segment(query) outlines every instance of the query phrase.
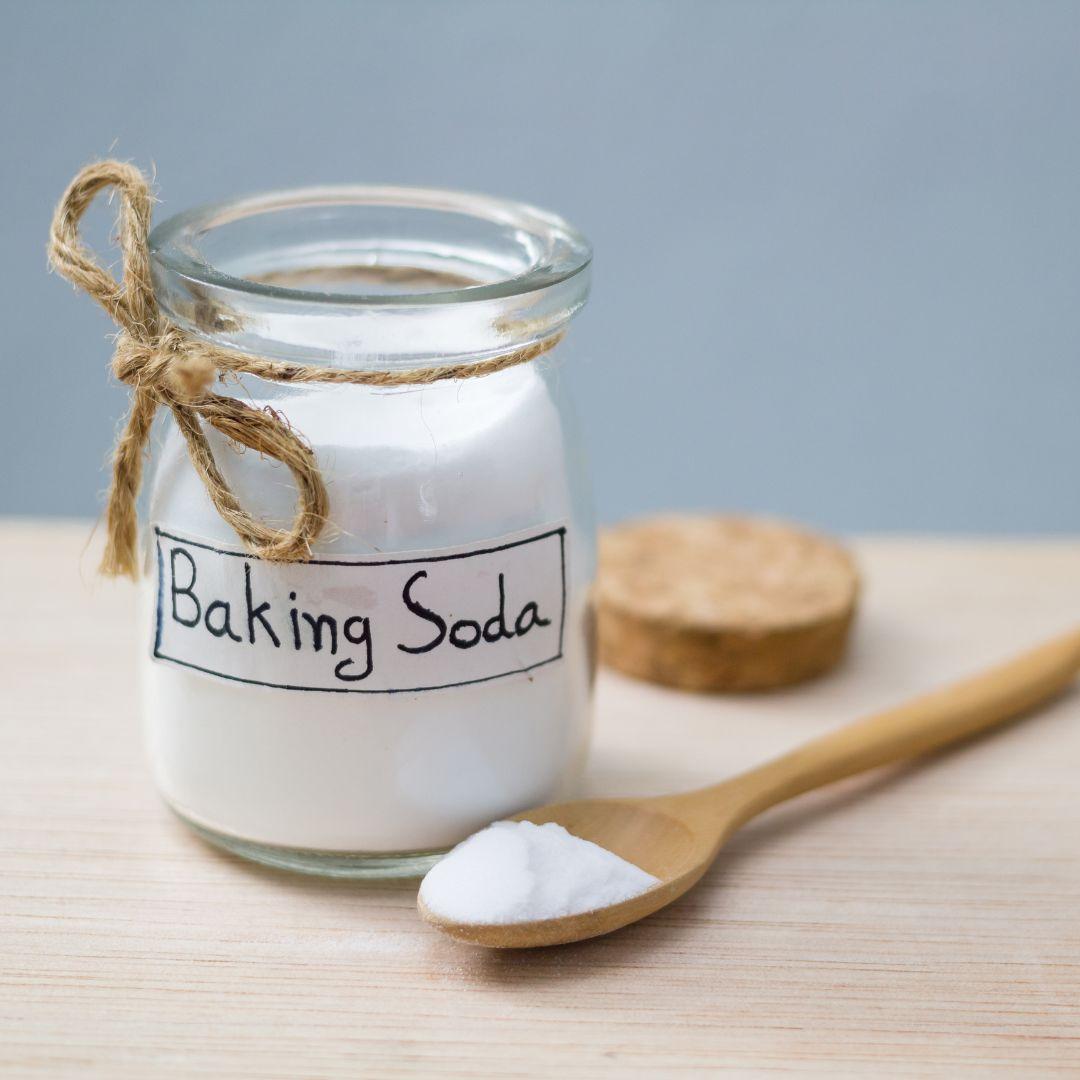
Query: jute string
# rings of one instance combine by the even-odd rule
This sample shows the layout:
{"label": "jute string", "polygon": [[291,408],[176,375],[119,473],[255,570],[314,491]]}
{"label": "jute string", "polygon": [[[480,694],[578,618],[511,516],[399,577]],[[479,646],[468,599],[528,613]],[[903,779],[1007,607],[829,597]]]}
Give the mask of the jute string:
{"label": "jute string", "polygon": [[[182,331],[162,317],[153,292],[148,243],[153,198],[147,177],[128,163],[110,160],[87,166],[78,173],[59,202],[52,223],[48,251],[51,266],[102,305],[119,327],[112,363],[113,374],[132,389],[130,412],[114,449],[106,515],[107,544],[100,571],[109,576],[138,577],[137,502],[152,422],[159,407],[168,407],[186,442],[190,458],[219,514],[254,555],[278,562],[304,559],[327,523],[329,498],[315,456],[307,441],[276,414],[210,391],[215,380],[246,373],[279,383],[333,383],[382,387],[421,386],[447,380],[482,377],[534,360],[555,346],[558,336],[483,360],[398,371],[356,371],[284,362],[224,349]],[[289,529],[274,528],[253,516],[240,503],[218,468],[202,425],[209,424],[235,443],[281,462],[290,469],[297,489],[297,511]],[[123,258],[123,278],[118,281],[100,265],[78,234],[81,219],[99,192],[114,188],[120,196],[118,244]]]}

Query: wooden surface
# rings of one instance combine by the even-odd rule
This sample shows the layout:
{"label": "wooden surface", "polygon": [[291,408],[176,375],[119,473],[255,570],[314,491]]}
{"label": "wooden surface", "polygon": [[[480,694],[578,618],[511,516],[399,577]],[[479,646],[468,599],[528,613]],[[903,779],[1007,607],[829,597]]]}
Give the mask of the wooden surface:
{"label": "wooden surface", "polygon": [[[827,1076],[1080,1076],[1080,692],[1037,715],[918,767],[855,779],[774,810],[748,827],[701,885],[669,909],[612,937],[536,953],[493,954],[456,945],[421,925],[414,912],[415,886],[324,882],[256,868],[202,845],[161,807],[142,763],[133,674],[136,639],[132,588],[95,582],[86,525],[0,524],[0,1074],[6,1077],[641,1076],[815,1074]],[[662,792],[716,780],[863,713],[975,669],[1080,621],[1080,543],[878,540],[857,545],[868,589],[850,660],[837,672],[803,688],[752,698],[696,698],[606,675],[600,681],[596,744],[587,788],[594,793]]]}

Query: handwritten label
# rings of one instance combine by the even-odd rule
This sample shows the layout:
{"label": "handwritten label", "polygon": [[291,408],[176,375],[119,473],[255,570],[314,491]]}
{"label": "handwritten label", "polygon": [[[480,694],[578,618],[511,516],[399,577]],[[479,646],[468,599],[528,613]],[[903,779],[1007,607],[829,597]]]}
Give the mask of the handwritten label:
{"label": "handwritten label", "polygon": [[345,693],[393,693],[446,689],[519,674],[561,659],[566,597],[566,528],[560,525],[464,547],[384,558],[320,559],[296,563],[273,563],[155,526],[157,579],[153,655],[156,660],[233,681],[288,690]]}

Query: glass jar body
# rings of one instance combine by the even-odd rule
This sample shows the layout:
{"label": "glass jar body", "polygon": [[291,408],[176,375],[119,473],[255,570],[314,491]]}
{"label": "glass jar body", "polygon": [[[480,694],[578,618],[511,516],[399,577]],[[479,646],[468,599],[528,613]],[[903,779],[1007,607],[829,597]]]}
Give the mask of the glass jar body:
{"label": "glass jar body", "polygon": [[[251,387],[253,404],[270,404],[312,443],[330,492],[333,537],[318,544],[312,558],[368,557],[479,547],[550,527],[566,527],[566,615],[562,658],[534,670],[446,690],[387,693],[308,693],[236,683],[153,659],[148,641],[142,666],[144,718],[151,761],[160,790],[177,813],[206,832],[290,863],[307,860],[272,848],[315,853],[312,865],[349,865],[371,855],[385,869],[399,854],[442,850],[489,821],[560,796],[577,779],[589,737],[593,647],[589,595],[595,568],[595,544],[582,458],[558,381],[558,367],[535,363],[487,377],[415,390],[330,387],[270,393],[271,387]],[[160,444],[150,503],[150,520],[165,531],[229,550],[240,546],[211,503],[172,424]],[[213,434],[215,456],[242,503],[266,520],[288,520],[293,492],[285,468],[250,454],[239,455]],[[148,551],[145,625],[152,629],[158,598]],[[234,631],[244,637],[243,618],[233,615]]]}

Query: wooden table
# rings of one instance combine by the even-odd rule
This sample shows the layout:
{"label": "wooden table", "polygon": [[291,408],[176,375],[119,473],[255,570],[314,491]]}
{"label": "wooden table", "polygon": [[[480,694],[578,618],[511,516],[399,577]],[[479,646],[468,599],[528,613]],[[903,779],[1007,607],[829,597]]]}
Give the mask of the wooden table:
{"label": "wooden table", "polygon": [[[828,1076],[1080,1075],[1080,694],[1074,693],[1030,719],[917,767],[856,779],[775,810],[748,828],[701,886],[673,907],[610,938],[529,954],[490,954],[445,941],[417,921],[412,884],[361,886],[266,871],[206,847],[162,808],[142,763],[133,673],[137,645],[132,587],[96,582],[86,524],[0,524],[3,606],[0,696],[0,1075],[49,1077],[624,1076],[818,1074]],[[686,696],[606,675],[599,681],[597,737],[588,787],[595,792],[659,792],[717,779],[870,710],[974,669],[1080,621],[1080,542],[878,540],[857,544],[868,587],[851,658],[840,672],[796,691],[743,699]]]}

